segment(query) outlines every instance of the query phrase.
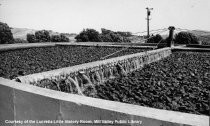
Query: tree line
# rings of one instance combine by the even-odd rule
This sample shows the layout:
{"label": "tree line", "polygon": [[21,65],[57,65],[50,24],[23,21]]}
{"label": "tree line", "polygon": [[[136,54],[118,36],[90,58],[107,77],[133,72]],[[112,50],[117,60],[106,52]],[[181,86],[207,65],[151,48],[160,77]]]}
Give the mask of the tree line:
{"label": "tree line", "polygon": [[78,34],[75,38],[77,41],[78,42],[131,42],[130,39],[127,38],[132,36],[133,35],[129,32],[119,32],[121,31],[116,32],[102,28],[100,33],[94,29],[83,29],[83,31]]}
{"label": "tree line", "polygon": [[57,35],[50,35],[49,31],[45,30],[36,31],[35,34],[27,34],[26,36],[26,40],[18,38],[14,38],[12,33],[11,29],[6,23],[0,22],[0,44],[5,44],[22,43],[28,43],[26,42],[30,43],[43,42],[69,42],[69,38],[64,35],[66,34],[62,33]]}
{"label": "tree line", "polygon": [[[0,22],[0,44],[22,43],[27,43],[27,42],[31,43],[40,42],[69,42],[69,38],[64,35],[66,34],[62,33],[57,35],[50,35],[49,31],[45,30],[36,31],[35,34],[27,34],[27,37],[26,35],[27,40],[25,40],[17,38],[14,39],[11,30],[11,28],[5,23]],[[85,29],[78,34],[75,38],[77,41],[78,42],[130,42],[132,41],[128,38],[134,36],[129,32],[122,32],[118,31],[116,32],[106,29],[102,28],[100,33],[97,31],[93,29]],[[175,43],[178,44],[199,44],[199,39],[193,34],[189,32],[179,32],[179,33],[175,35],[174,40]],[[157,34],[146,41],[148,43],[157,43],[161,42],[162,43],[166,43],[168,39],[169,38],[163,39],[161,35]]]}
{"label": "tree line", "polygon": [[39,30],[41,31],[36,31],[35,34],[27,34],[27,40],[29,43],[44,42],[69,42],[69,38],[68,38],[62,33],[58,35],[51,35],[50,37],[49,31],[45,30]]}

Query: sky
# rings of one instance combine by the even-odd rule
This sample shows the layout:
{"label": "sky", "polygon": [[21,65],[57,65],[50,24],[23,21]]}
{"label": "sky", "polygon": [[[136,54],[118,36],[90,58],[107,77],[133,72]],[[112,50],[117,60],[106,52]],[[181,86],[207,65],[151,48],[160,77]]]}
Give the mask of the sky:
{"label": "sky", "polygon": [[81,32],[85,28],[92,28],[100,31],[101,27],[115,31],[128,31],[133,33],[147,30],[146,13],[146,7],[154,8],[151,12],[150,29],[156,29],[167,28],[170,26],[174,26],[178,28],[189,29],[193,30],[197,29],[210,31],[210,0],[0,0],[0,21],[7,23],[10,27],[25,28],[40,30],[44,29],[51,30],[59,32],[72,33],[77,33]]}

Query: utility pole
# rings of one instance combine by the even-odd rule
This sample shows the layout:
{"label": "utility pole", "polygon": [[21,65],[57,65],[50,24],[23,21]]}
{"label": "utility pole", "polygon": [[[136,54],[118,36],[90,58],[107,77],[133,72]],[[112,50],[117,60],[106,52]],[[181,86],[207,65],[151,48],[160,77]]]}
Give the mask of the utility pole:
{"label": "utility pole", "polygon": [[146,10],[147,8],[147,16],[146,21],[147,19],[147,35],[148,39],[150,35],[149,32],[149,19],[150,21],[149,17],[151,13],[151,10],[153,10],[153,8],[148,8],[147,6]]}

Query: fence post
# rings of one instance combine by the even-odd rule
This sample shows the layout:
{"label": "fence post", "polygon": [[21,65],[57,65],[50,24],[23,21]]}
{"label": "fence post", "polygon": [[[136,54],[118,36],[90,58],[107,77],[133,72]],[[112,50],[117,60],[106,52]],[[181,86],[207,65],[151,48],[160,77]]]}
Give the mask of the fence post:
{"label": "fence post", "polygon": [[167,44],[168,47],[170,47],[174,46],[173,37],[174,37],[173,33],[174,34],[175,27],[171,26],[167,29],[169,29],[169,36]]}

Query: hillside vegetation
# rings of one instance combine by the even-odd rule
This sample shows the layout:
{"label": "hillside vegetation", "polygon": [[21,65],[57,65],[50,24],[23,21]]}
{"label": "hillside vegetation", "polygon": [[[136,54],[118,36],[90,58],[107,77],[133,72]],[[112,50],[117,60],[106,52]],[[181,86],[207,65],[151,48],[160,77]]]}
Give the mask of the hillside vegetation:
{"label": "hillside vegetation", "polygon": [[[2,24],[3,24],[7,25],[9,29],[4,31],[1,31],[2,35],[1,36],[1,40],[4,36],[4,40],[5,38],[6,33],[7,35],[11,34],[12,37],[10,37],[11,39],[6,42],[1,42],[1,44],[21,43],[26,43],[27,38],[27,34],[32,36],[29,37],[32,42],[43,42],[43,40],[40,41],[35,39],[36,38],[35,33],[39,31],[46,31],[48,32],[51,39],[50,41],[57,42],[64,41],[62,40],[67,41],[66,37],[67,38],[68,38],[70,42],[76,42],[74,41],[81,42],[116,42],[120,43],[124,42],[139,43],[139,42],[143,43],[146,41],[143,41],[144,37],[142,36],[132,35],[132,33],[131,32],[113,31],[106,29],[102,28],[100,33],[97,31],[93,29],[85,29],[77,35],[78,34],[71,33],[73,34],[67,33],[61,33],[55,32],[51,30],[37,30],[25,28],[11,28],[5,23],[0,22]],[[194,36],[190,39],[193,40],[193,43],[189,43],[188,38],[187,43],[181,43],[184,44],[195,44],[195,39],[199,39],[197,40],[200,41],[202,45],[210,45],[210,33],[209,31],[195,30],[191,30],[193,31],[188,31],[186,32],[188,35],[191,34]],[[158,41],[162,39],[165,40],[160,43],[164,43],[167,42],[167,37],[164,35],[159,36],[155,35],[155,38],[159,38],[157,39],[152,38],[148,41],[145,42],[150,43],[156,43],[161,41]],[[3,25],[1,25],[1,30],[5,29]],[[47,38],[47,42],[49,41]]]}
{"label": "hillside vegetation", "polygon": [[[11,32],[12,32],[14,38],[16,39],[16,38],[18,39],[27,40],[27,34],[36,34],[34,33],[41,30],[37,30],[25,28],[11,28]],[[75,40],[75,38],[76,34],[72,33],[73,34],[66,33],[62,33],[64,36],[65,35],[68,39],[69,37],[69,41],[72,42],[76,41]],[[61,34],[61,33],[57,32],[55,32],[51,30],[46,30],[48,31],[50,36],[58,35]]]}
{"label": "hillside vegetation", "polygon": [[118,31],[116,32],[102,28],[100,33],[97,31],[93,29],[85,29],[76,36],[75,38],[77,41],[78,42],[131,42],[129,38],[128,40],[128,37],[132,36],[130,32],[122,32]]}
{"label": "hillside vegetation", "polygon": [[197,30],[194,30],[190,31],[190,32],[196,35],[201,42],[202,45],[210,45],[210,31]]}

